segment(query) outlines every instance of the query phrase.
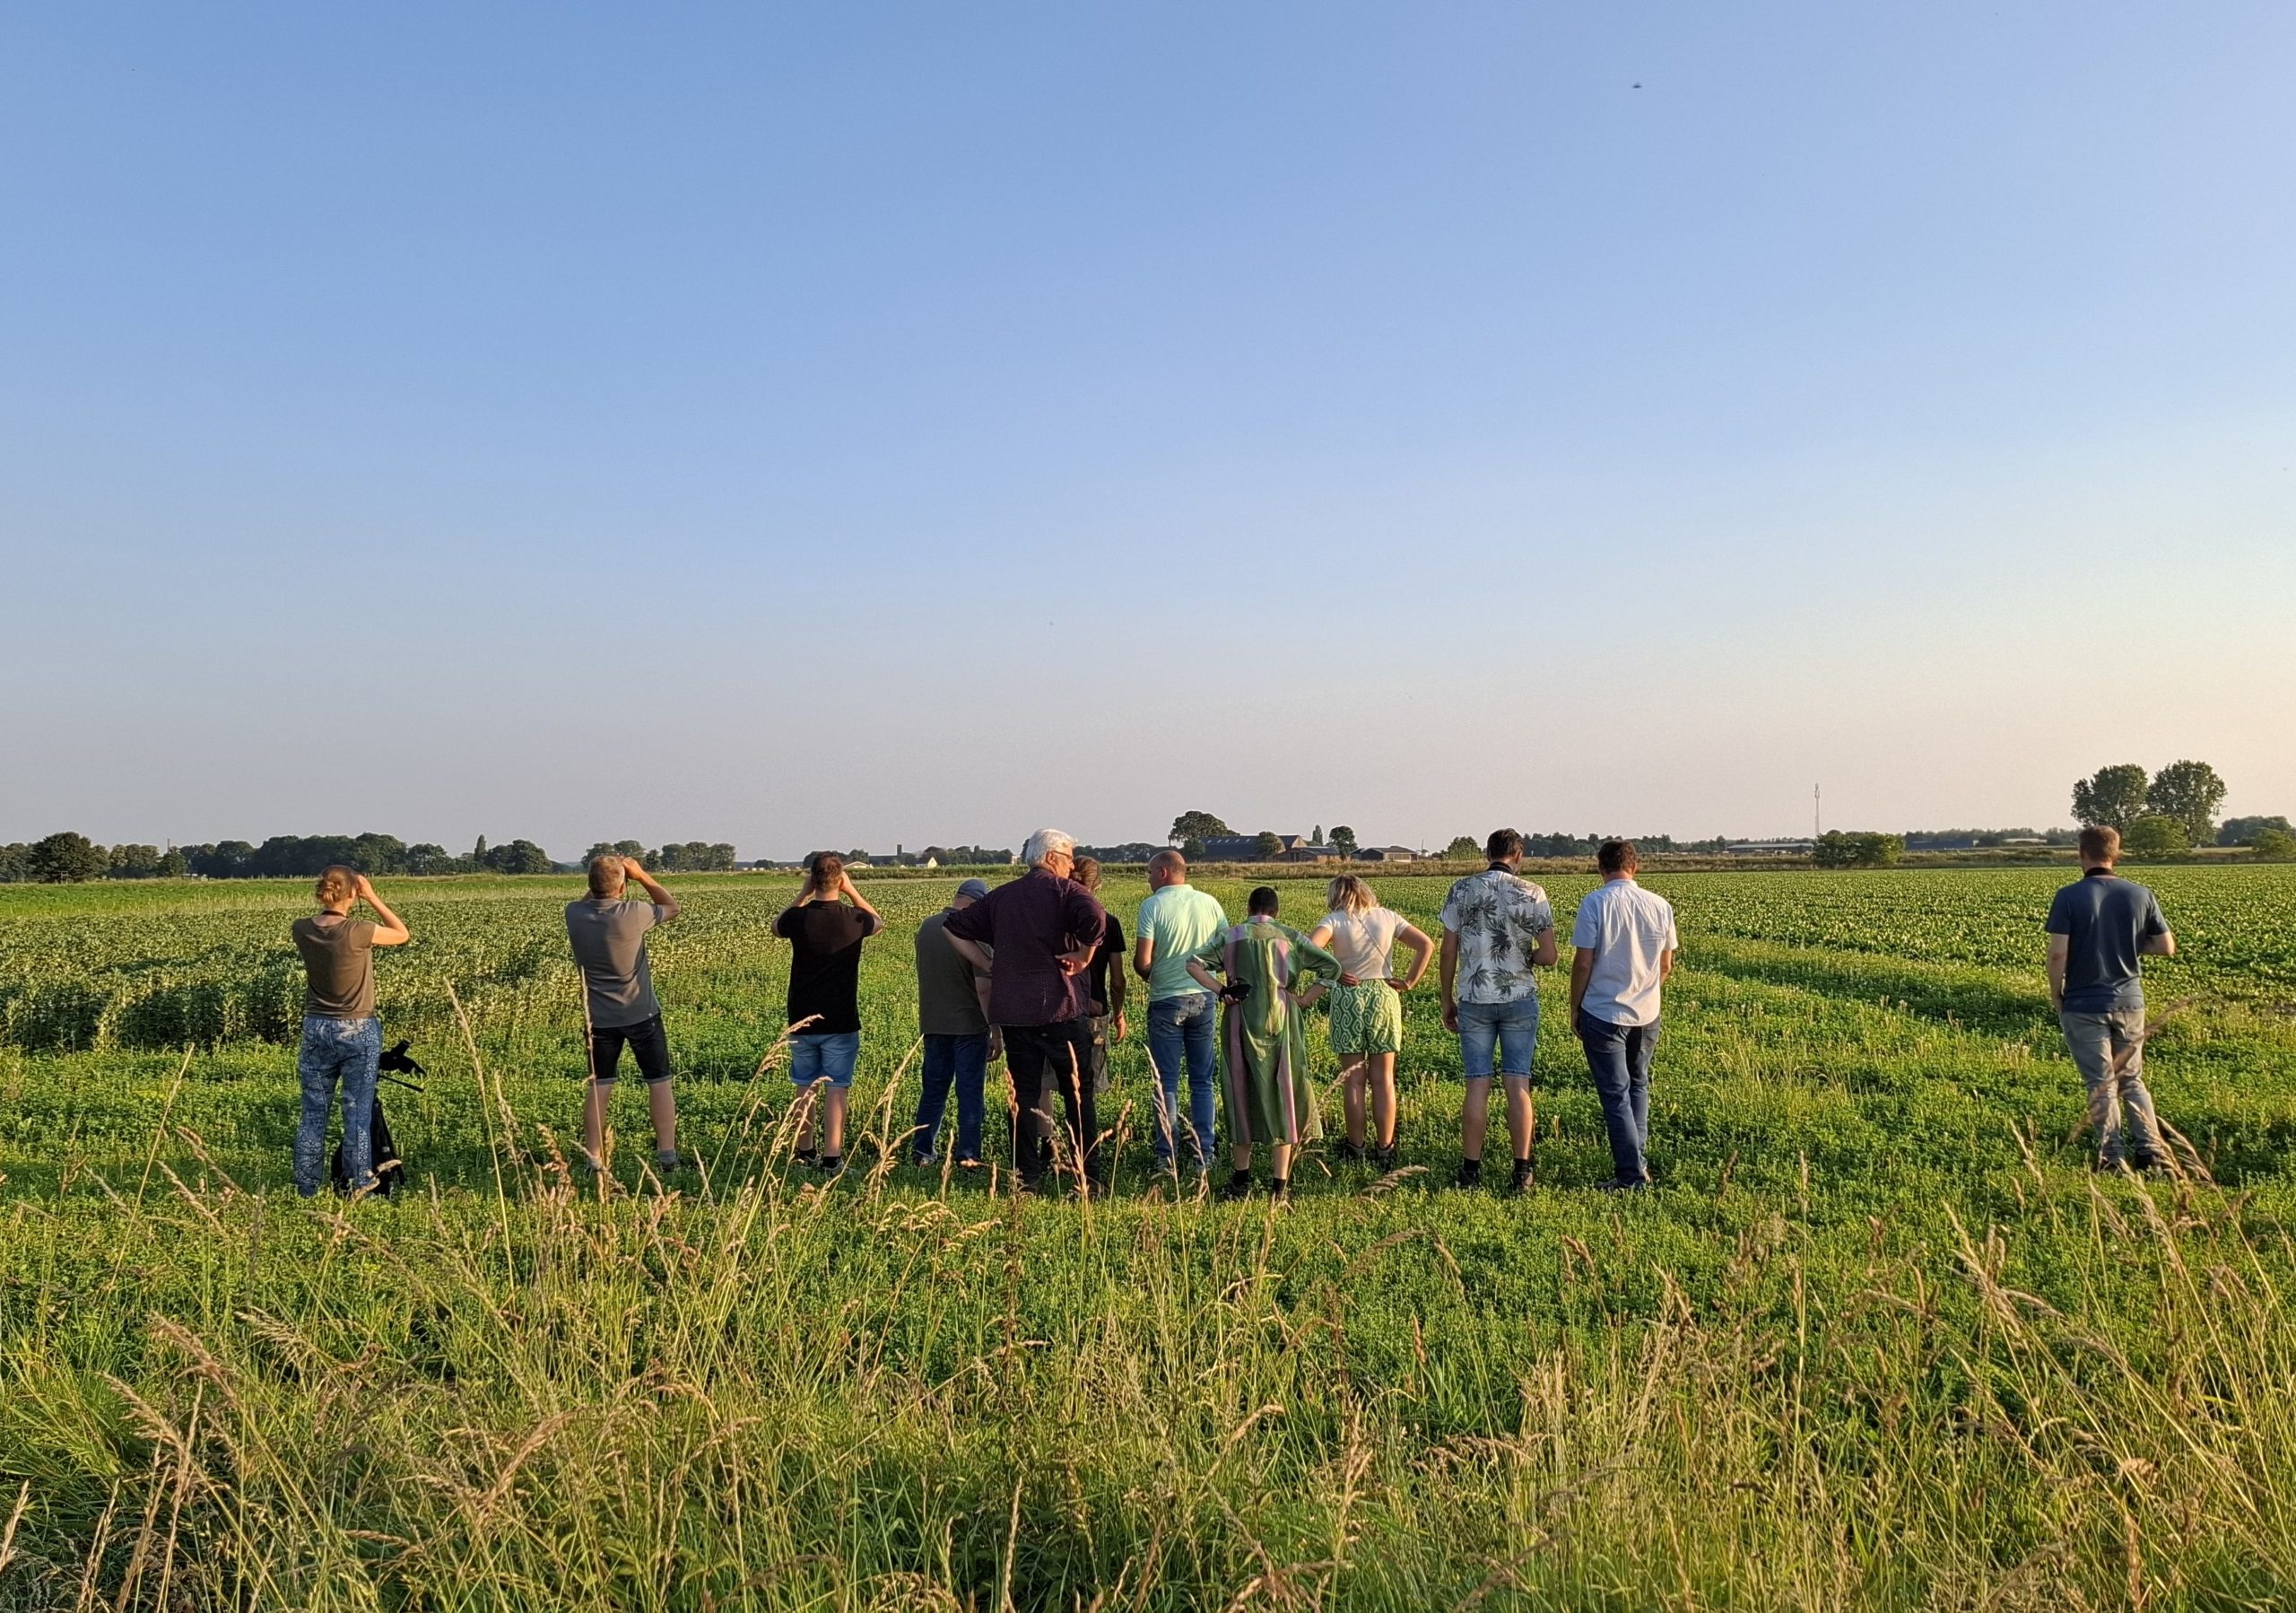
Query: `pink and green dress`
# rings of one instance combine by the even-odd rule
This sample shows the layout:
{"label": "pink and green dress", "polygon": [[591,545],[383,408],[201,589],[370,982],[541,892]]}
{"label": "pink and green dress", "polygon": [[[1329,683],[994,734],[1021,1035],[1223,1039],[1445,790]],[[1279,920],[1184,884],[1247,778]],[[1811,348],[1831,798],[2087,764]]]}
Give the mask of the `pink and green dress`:
{"label": "pink and green dress", "polygon": [[1286,991],[1305,991],[1318,977],[1333,981],[1340,972],[1337,959],[1300,933],[1273,920],[1257,917],[1224,929],[1194,955],[1196,962],[1249,989],[1247,997],[1224,1007],[1223,1092],[1230,1141],[1237,1146],[1299,1145],[1321,1136],[1314,1090],[1309,1077],[1304,1016]]}

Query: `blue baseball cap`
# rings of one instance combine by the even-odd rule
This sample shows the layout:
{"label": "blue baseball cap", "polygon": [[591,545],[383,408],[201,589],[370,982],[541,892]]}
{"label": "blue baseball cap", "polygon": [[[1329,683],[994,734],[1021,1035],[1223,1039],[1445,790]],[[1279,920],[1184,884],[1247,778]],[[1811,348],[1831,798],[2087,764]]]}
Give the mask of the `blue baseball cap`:
{"label": "blue baseball cap", "polygon": [[990,894],[990,888],[985,881],[978,877],[970,877],[961,882],[955,893],[956,896],[978,900],[984,898]]}

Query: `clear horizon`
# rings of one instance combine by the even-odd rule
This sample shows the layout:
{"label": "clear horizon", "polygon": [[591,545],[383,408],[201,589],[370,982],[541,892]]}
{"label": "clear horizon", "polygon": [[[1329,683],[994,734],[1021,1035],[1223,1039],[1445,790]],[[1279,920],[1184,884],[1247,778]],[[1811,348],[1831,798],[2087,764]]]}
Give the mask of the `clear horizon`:
{"label": "clear horizon", "polygon": [[2230,783],[2224,815],[2296,812],[2296,692],[2284,648],[2296,607],[2296,100],[2285,92],[2296,12],[2257,3],[2170,14],[2127,4],[1877,14],[1777,4],[1592,15],[1492,5],[1181,7],[1131,17],[1024,6],[981,17],[912,5],[804,16],[716,5],[642,19],[601,7],[22,11],[0,20],[0,201],[15,227],[0,266],[0,536],[18,604],[0,649],[0,841],[72,828],[112,843],[377,831],[449,848],[526,836],[564,858],[601,839],[733,841],[747,858],[945,837],[1005,846],[1043,823],[1116,844],[1204,807],[1244,831],[1351,824],[1365,843],[1433,844],[1492,827],[1760,838],[1806,833],[1814,780],[1831,828],[2062,825],[2073,780],[2109,763],[2208,760]]}

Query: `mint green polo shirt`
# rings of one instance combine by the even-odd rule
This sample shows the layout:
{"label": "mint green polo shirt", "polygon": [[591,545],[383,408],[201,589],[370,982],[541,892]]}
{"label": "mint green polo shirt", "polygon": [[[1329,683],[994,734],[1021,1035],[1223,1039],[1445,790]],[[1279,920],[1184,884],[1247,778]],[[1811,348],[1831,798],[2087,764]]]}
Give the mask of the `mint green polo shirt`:
{"label": "mint green polo shirt", "polygon": [[1187,959],[1229,923],[1219,900],[1188,885],[1176,885],[1152,892],[1139,909],[1135,936],[1153,942],[1147,995],[1150,1002],[1203,992],[1206,990],[1187,973]]}

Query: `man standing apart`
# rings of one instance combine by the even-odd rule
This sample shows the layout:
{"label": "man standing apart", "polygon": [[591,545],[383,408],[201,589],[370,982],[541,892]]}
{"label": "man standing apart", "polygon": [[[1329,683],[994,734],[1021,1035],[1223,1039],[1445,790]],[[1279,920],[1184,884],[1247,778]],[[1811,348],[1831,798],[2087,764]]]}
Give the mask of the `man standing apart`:
{"label": "man standing apart", "polygon": [[1050,1117],[1047,1084],[1057,1084],[1066,1113],[1069,1141],[1085,1187],[1094,1181],[1099,1150],[1097,1106],[1088,1073],[1090,1049],[1084,972],[1102,937],[1107,915],[1096,899],[1068,877],[1074,865],[1074,838],[1047,828],[1029,836],[1024,851],[1029,871],[963,910],[949,914],[943,929],[959,953],[990,979],[988,1016],[1002,1036],[1016,1109],[1013,1132],[1015,1168],[1029,1186],[1040,1181],[1051,1156],[1050,1139],[1039,1138],[1037,1116]]}
{"label": "man standing apart", "polygon": [[[1105,1094],[1109,1087],[1109,1059],[1111,1028],[1115,1042],[1126,1041],[1128,1032],[1126,1011],[1126,984],[1120,963],[1125,939],[1119,920],[1111,911],[1107,915],[1103,937],[1088,964],[1085,974],[1088,1006],[1087,1022],[1091,1050],[1088,1072],[1097,1098]],[[1098,859],[1083,856],[1075,859],[1072,879],[1096,898],[1101,879],[1101,865]]]}
{"label": "man standing apart", "polygon": [[1604,1188],[1622,1190],[1648,1188],[1650,1181],[1647,1162],[1648,1079],[1660,1030],[1662,989],[1674,966],[1679,943],[1671,904],[1637,884],[1639,854],[1631,841],[1613,839],[1601,843],[1597,864],[1605,882],[1582,902],[1574,919],[1571,1016],[1603,1105],[1615,1173]]}
{"label": "man standing apart", "polygon": [[2152,892],[2116,874],[2120,835],[2108,825],[2083,829],[2077,842],[2083,877],[2057,893],[2047,922],[2048,988],[2069,1051],[2081,1071],[2087,1091],[2087,1117],[2096,1147],[2092,1168],[2154,1170],[2166,1164],[2154,1108],[2141,1072],[2146,1032],[2140,958],[2145,955],[2172,956],[2177,946]]}
{"label": "man standing apart", "polygon": [[1220,902],[1188,884],[1186,860],[1178,850],[1157,851],[1147,865],[1151,895],[1143,902],[1136,920],[1134,971],[1146,984],[1149,1048],[1157,1077],[1155,1155],[1159,1171],[1178,1168],[1174,1130],[1184,1062],[1189,1088],[1188,1121],[1195,1167],[1199,1176],[1206,1174],[1213,1144],[1217,998],[1191,976],[1188,961],[1228,925]]}
{"label": "man standing apart", "polygon": [[1503,1081],[1514,1158],[1511,1190],[1519,1192],[1529,1184],[1535,1117],[1530,1083],[1539,1028],[1539,1002],[1535,969],[1558,961],[1552,905],[1544,889],[1518,875],[1526,847],[1519,832],[1501,828],[1486,838],[1487,870],[1455,882],[1439,915],[1443,931],[1439,964],[1444,1025],[1460,1037],[1465,1083],[1462,1120],[1462,1160],[1454,1185],[1466,1189],[1479,1185],[1493,1073]]}
{"label": "man standing apart", "polygon": [[989,887],[979,878],[968,878],[960,885],[947,907],[919,925],[914,945],[923,1053],[920,1096],[912,1134],[912,1159],[918,1166],[933,1164],[942,1120],[952,1084],[957,1105],[955,1158],[961,1167],[980,1166],[986,1065],[997,1051],[987,1013],[988,981],[953,946],[944,933],[946,920],[989,894]]}
{"label": "man standing apart", "polygon": [[795,1158],[832,1174],[840,1169],[848,1094],[859,1052],[858,975],[863,943],[882,928],[882,919],[853,884],[839,856],[823,851],[809,858],[807,879],[792,903],[775,919],[775,933],[793,945],[787,1007],[791,1048],[791,1078],[798,1094],[790,1117],[800,1143]]}
{"label": "man standing apart", "polygon": [[[663,1015],[651,981],[646,937],[650,929],[676,918],[681,910],[675,899],[632,858],[604,853],[588,863],[588,895],[567,905],[564,914],[568,940],[584,983],[588,1083],[584,1118],[584,1160],[594,1173],[604,1169],[604,1127],[624,1045],[629,1047],[647,1091],[658,1166],[665,1171],[678,1166],[675,1101]],[[647,900],[626,900],[631,880],[638,882]]]}
{"label": "man standing apart", "polygon": [[[378,895],[366,877],[345,865],[326,868],[316,884],[318,913],[295,921],[291,931],[307,973],[307,1000],[297,1062],[302,1107],[292,1155],[296,1188],[303,1198],[316,1196],[325,1178],[324,1154],[329,1112],[340,1087],[344,1175],[353,1194],[373,1188],[371,1130],[382,1032],[376,1014],[371,949],[404,944],[412,937],[407,928]],[[352,920],[350,911],[361,899],[377,913],[377,920]]]}

